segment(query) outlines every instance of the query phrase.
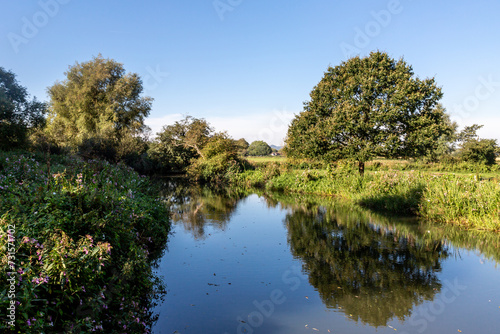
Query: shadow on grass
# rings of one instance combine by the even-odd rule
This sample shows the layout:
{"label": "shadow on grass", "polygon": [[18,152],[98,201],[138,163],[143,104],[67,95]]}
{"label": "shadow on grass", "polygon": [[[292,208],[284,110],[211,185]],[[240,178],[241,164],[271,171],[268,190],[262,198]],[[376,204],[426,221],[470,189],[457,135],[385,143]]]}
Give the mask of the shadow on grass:
{"label": "shadow on grass", "polygon": [[368,196],[363,198],[358,201],[359,205],[363,206],[375,211],[397,213],[395,214],[416,215],[418,212],[420,203],[421,203],[423,193],[425,186],[424,184],[420,184],[402,193],[394,194],[380,193],[373,196]]}

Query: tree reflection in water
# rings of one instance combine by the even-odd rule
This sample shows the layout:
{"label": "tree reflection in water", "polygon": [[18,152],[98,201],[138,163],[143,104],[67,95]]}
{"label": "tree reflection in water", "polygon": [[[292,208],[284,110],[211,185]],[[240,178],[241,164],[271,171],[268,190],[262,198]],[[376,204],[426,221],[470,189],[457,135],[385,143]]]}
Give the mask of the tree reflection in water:
{"label": "tree reflection in water", "polygon": [[174,223],[182,223],[185,230],[190,232],[195,239],[206,239],[205,229],[207,225],[221,230],[225,230],[236,208],[239,201],[246,195],[239,191],[232,191],[228,189],[216,189],[191,185],[179,178],[174,180],[170,179],[165,182],[163,194],[168,195],[162,199],[167,202],[171,209],[172,219]]}
{"label": "tree reflection in water", "polygon": [[[372,212],[353,205],[313,196],[260,193],[266,200],[268,207],[279,207],[287,212],[285,222],[292,255],[303,262],[304,271],[308,274],[310,284],[317,290],[326,307],[344,312],[347,318],[377,327],[386,326],[394,317],[402,320],[410,316],[414,307],[426,301],[432,301],[442,286],[436,274],[441,270],[441,262],[447,258],[454,247],[477,250],[484,256],[498,263],[500,259],[500,235],[493,233],[483,233],[479,231],[466,231],[450,226],[446,227],[414,220],[408,222],[400,217],[390,217]],[[225,230],[240,200],[250,194],[242,190],[232,189],[216,190],[189,185],[179,185],[179,180],[165,183],[163,200],[170,204],[174,222],[180,222],[196,239],[205,239],[205,225]]]}
{"label": "tree reflection in water", "polygon": [[402,320],[411,315],[412,308],[426,300],[432,300],[442,287],[436,273],[440,271],[440,261],[447,257],[449,253],[441,241],[430,241],[422,242],[413,237],[404,237],[395,230],[373,225],[363,220],[351,210],[340,211],[336,209],[314,206],[310,208],[301,204],[287,215],[285,220],[292,254],[304,261],[304,270],[309,274],[309,282],[316,288],[327,307],[342,310],[349,318],[374,326],[385,326],[394,316]]}

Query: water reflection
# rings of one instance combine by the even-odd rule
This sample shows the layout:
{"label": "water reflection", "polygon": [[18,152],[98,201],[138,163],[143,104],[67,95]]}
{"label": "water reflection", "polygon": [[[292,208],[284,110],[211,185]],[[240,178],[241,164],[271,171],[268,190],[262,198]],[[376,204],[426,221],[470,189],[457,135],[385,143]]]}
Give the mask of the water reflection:
{"label": "water reflection", "polygon": [[[279,207],[286,211],[284,222],[291,254],[301,261],[310,284],[318,293],[322,302],[326,307],[343,313],[349,319],[375,327],[387,326],[392,319],[406,320],[418,306],[426,301],[433,301],[442,290],[441,274],[442,263],[459,249],[475,250],[496,263],[500,263],[500,234],[466,231],[449,226],[445,227],[405,218],[384,216],[361,208],[322,197],[261,193],[268,207]],[[197,239],[209,238],[206,232],[207,226],[221,230],[225,230],[233,217],[239,202],[248,195],[243,191],[227,190],[217,191],[193,186],[181,187],[176,184],[167,184],[164,199],[171,204],[173,219]],[[264,262],[270,259],[259,259]]]}
{"label": "water reflection", "polygon": [[174,180],[166,180],[163,193],[163,200],[166,201],[171,209],[171,216],[174,223],[181,223],[186,231],[190,231],[195,239],[202,239],[206,238],[205,228],[208,226],[214,227],[220,230],[225,230],[227,225],[239,202],[246,194],[239,191],[232,191],[228,189],[212,189],[195,185],[191,185],[181,178]]}
{"label": "water reflection", "polygon": [[390,231],[353,219],[349,211],[345,212],[334,211],[323,207],[316,207],[309,210],[298,208],[286,216],[286,223],[291,250],[293,255],[302,259],[309,276],[309,281],[318,291],[325,305],[329,308],[341,309],[352,319],[377,327],[387,325],[388,321],[396,317],[402,320],[411,314],[412,308],[426,300],[432,300],[441,289],[441,284],[435,274],[441,269],[440,261],[448,256],[447,248],[439,241],[424,245],[411,238],[402,237],[395,231]]}

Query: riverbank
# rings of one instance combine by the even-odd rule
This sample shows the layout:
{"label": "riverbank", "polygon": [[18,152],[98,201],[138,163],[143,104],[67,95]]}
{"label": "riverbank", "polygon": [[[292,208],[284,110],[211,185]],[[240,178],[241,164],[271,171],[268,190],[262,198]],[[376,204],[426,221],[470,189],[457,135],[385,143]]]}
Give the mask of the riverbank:
{"label": "riverbank", "polygon": [[256,188],[294,193],[334,196],[350,200],[354,203],[378,211],[416,215],[432,222],[457,225],[470,229],[500,231],[500,184],[497,178],[483,178],[477,174],[432,173],[412,170],[408,171],[369,171],[362,177],[350,168],[345,166],[329,169],[310,169],[302,170],[289,168],[289,166],[271,163],[236,175],[231,179],[232,185],[248,188]]}
{"label": "riverbank", "polygon": [[[10,319],[2,318],[0,328],[15,329],[20,332],[69,333],[89,332],[101,330],[108,333],[123,332],[148,333],[155,318],[150,310],[156,300],[164,291],[159,279],[154,275],[152,267],[164,250],[170,226],[168,209],[157,200],[156,191],[147,177],[142,177],[125,165],[115,165],[96,160],[85,162],[76,157],[60,156],[45,157],[41,154],[0,153],[0,239],[2,279],[0,308],[5,311],[11,306]],[[8,280],[12,280],[15,284],[7,285]]]}

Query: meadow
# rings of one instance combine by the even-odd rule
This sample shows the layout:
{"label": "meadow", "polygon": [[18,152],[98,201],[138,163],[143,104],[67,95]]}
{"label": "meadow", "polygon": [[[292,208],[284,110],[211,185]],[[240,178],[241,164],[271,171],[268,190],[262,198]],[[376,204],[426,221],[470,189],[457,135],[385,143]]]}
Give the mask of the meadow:
{"label": "meadow", "polygon": [[350,200],[355,203],[373,210],[408,215],[417,215],[430,222],[458,225],[470,229],[500,231],[500,175],[498,165],[489,167],[480,165],[466,164],[449,165],[441,164],[425,164],[416,162],[397,160],[377,160],[367,163],[365,176],[360,176],[353,163],[322,164],[318,162],[292,161],[271,157],[266,160],[250,160],[255,167],[234,176],[232,180],[233,184],[239,186],[294,193],[334,196]]}

